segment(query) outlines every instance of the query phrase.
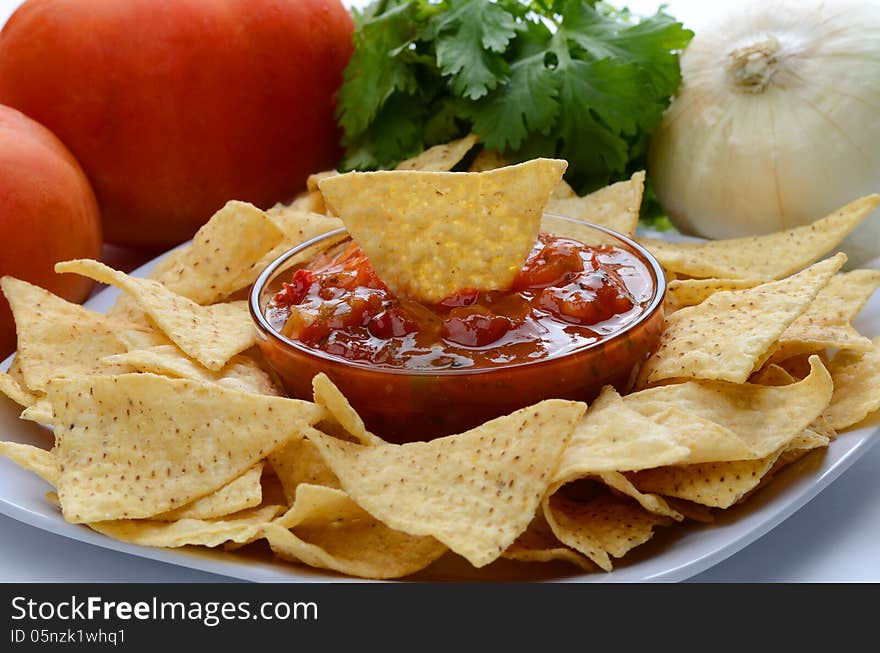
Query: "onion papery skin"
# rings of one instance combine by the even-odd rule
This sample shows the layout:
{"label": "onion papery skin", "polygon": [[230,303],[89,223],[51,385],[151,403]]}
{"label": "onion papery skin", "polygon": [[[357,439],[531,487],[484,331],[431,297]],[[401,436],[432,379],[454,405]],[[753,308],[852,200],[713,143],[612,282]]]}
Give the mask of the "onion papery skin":
{"label": "onion papery skin", "polygon": [[[649,170],[659,201],[675,225],[685,233],[710,238],[727,238],[768,233],[815,221],[858,197],[880,191],[880,0],[862,0],[754,2],[736,2],[735,11],[722,15],[699,31],[681,57],[683,83],[653,136],[649,157]],[[852,265],[880,255],[880,211],[876,211],[843,243]]]}

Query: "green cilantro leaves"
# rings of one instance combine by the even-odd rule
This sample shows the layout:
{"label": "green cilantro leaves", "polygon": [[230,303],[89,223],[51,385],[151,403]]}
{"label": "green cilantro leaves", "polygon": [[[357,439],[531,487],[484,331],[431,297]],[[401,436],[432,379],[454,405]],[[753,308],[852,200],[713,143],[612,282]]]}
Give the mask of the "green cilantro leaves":
{"label": "green cilantro leaves", "polygon": [[502,151],[513,162],[539,156],[566,158],[570,164],[567,180],[582,193],[622,176],[643,160],[650,134],[680,84],[678,53],[690,40],[692,33],[662,11],[641,20],[600,3],[576,0],[380,0],[356,17],[355,49],[340,90],[337,110],[346,149],[342,169],[388,168],[430,146],[474,132],[488,147]]}

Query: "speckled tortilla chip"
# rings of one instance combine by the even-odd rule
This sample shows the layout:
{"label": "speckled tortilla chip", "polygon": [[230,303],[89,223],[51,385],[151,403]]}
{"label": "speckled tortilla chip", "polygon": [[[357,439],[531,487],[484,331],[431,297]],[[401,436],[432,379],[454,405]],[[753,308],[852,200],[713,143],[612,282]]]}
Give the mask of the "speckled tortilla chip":
{"label": "speckled tortilla chip", "polygon": [[710,507],[706,506],[682,499],[665,497],[666,501],[671,507],[684,516],[685,520],[695,521],[703,524],[713,523],[715,519],[713,511]]}
{"label": "speckled tortilla chip", "polygon": [[343,227],[342,223],[339,219],[308,211],[285,208],[276,210],[269,210],[268,215],[273,222],[284,234],[282,241],[255,263],[252,268],[244,273],[241,281],[247,282],[241,287],[246,286],[253,282],[266,267],[279,256],[288,250],[309,240],[316,237]]}
{"label": "speckled tortilla chip", "polygon": [[465,156],[477,142],[477,135],[469,134],[463,138],[429,148],[418,155],[402,162],[396,166],[396,170],[410,170],[444,172],[452,170]]}
{"label": "speckled tortilla chip", "polygon": [[880,270],[857,270],[834,276],[819,293],[809,308],[790,325],[780,337],[775,351],[770,360],[783,360],[800,354],[817,352],[827,348],[864,352],[872,349],[871,341],[853,328],[851,323],[880,285]]}
{"label": "speckled tortilla chip", "polygon": [[336,422],[351,436],[358,442],[365,445],[380,443],[384,441],[367,430],[362,419],[353,408],[345,397],[326,375],[322,373],[315,376],[313,380],[313,390],[315,403],[324,407]]}
{"label": "speckled tortilla chip", "polygon": [[510,162],[506,160],[499,151],[483,147],[474,158],[468,169],[469,172],[483,172],[509,166]]}
{"label": "speckled tortilla chip", "polygon": [[633,499],[646,511],[678,521],[683,520],[683,516],[675,510],[659,495],[642,492],[632,484],[626,476],[619,472],[604,472],[595,476],[613,490],[622,495]]}
{"label": "speckled tortilla chip", "polygon": [[21,386],[17,380],[7,373],[0,373],[0,392],[19,405],[23,407],[28,407],[33,405],[38,400],[38,396]]}
{"label": "speckled tortilla chip", "polygon": [[551,199],[566,199],[577,198],[578,196],[572,187],[563,179],[556,186],[551,194]]}
{"label": "speckled tortilla chip", "polygon": [[18,334],[18,352],[16,358],[20,363],[22,373],[29,389],[43,392],[51,378],[102,373],[110,374],[131,371],[127,366],[110,366],[101,361],[104,356],[126,351],[117,336],[118,331],[131,326],[76,304],[70,303],[35,285],[8,276],[2,278],[2,287],[12,309]]}
{"label": "speckled tortilla chip", "polygon": [[284,234],[265,213],[251,204],[238,201],[230,201],[199,229],[190,245],[180,250],[173,258],[173,264],[165,267],[156,277],[170,290],[199,304],[212,304],[234,293],[253,281],[247,274],[263,256],[281,242]]}
{"label": "speckled tortilla chip", "polygon": [[880,203],[880,195],[870,195],[854,201],[828,216],[808,225],[763,236],[703,242],[670,242],[648,239],[640,240],[660,262],[665,269],[688,276],[700,278],[755,279],[780,279],[798,271],[832,250]]}
{"label": "speckled tortilla chip", "polygon": [[613,566],[611,557],[620,558],[632,549],[649,540],[653,535],[655,527],[672,523],[670,518],[646,511],[634,500],[612,494],[609,490],[586,502],[575,501],[558,492],[545,499],[543,507],[545,516],[554,533],[559,540],[588,557],[605,571],[611,571]]}
{"label": "speckled tortilla chip", "polygon": [[190,300],[174,293],[155,280],[134,278],[93,260],[81,259],[56,264],[55,271],[77,273],[99,281],[119,287],[133,297],[156,325],[179,347],[190,356],[211,370],[219,370],[234,356],[255,344],[255,332],[245,300],[206,306],[201,306]]}
{"label": "speckled tortilla chip", "polygon": [[150,517],[185,505],[215,491],[235,479],[279,447],[296,438],[325,411],[312,403],[283,398],[248,394],[196,381],[170,378],[149,374],[133,374],[107,377],[84,377],[52,381],[48,396],[55,410],[56,451],[62,470],[58,492],[65,518],[73,523]]}
{"label": "speckled tortilla chip", "polygon": [[579,421],[553,479],[554,487],[594,473],[633,470],[681,463],[723,459],[735,459],[750,455],[752,449],[738,436],[720,425],[681,410],[671,405],[645,416],[628,406],[611,386],[605,388],[591,406],[586,416]]}
{"label": "speckled tortilla chip", "polygon": [[[750,383],[776,387],[788,385],[795,383],[799,380],[791,375],[788,371],[776,364],[767,364],[750,379]],[[836,433],[826,418],[823,411],[807,428],[807,430],[823,436],[832,441],[836,437]]]}
{"label": "speckled tortilla chip", "polygon": [[216,547],[226,542],[245,543],[258,539],[262,536],[263,528],[284,508],[280,506],[267,506],[245,511],[219,519],[212,520],[192,519],[183,519],[171,522],[152,520],[119,520],[87,523],[89,527],[98,532],[118,540],[145,546],[173,548],[190,545]]}
{"label": "speckled tortilla chip", "polygon": [[413,536],[391,529],[365,511],[340,490],[326,487],[305,484],[299,486],[293,508],[265,528],[265,535],[273,551],[281,558],[361,577],[374,579],[395,578],[411,574],[425,567],[446,552],[447,548],[433,538]]}
{"label": "speckled tortilla chip", "polygon": [[769,471],[764,477],[756,489],[758,489],[770,483],[776,475],[786,467],[796,462],[812,451],[825,447],[829,444],[830,439],[823,435],[807,429],[803,434],[791,442],[781,454]]}
{"label": "speckled tortilla chip", "polygon": [[148,316],[132,297],[122,291],[117,297],[114,303],[106,312],[106,317],[124,321],[141,328],[148,330],[153,328]]}
{"label": "speckled tortilla chip", "polygon": [[751,289],[715,293],[699,305],[682,309],[668,316],[658,349],[643,366],[639,377],[641,385],[654,383],[667,379],[691,378],[721,380],[743,384],[771,353],[771,348],[783,333],[810,305],[818,293],[846,260],[845,254],[838,254],[786,279],[766,283]]}
{"label": "speckled tortilla chip", "polygon": [[262,500],[262,492],[261,477],[264,463],[260,462],[240,476],[212,493],[205,496],[177,509],[156,515],[152,519],[162,521],[177,521],[181,519],[214,519],[234,514],[243,510],[259,506]]}
{"label": "speckled tortilla chip", "polygon": [[641,490],[679,498],[709,507],[727,508],[740,501],[747,495],[762,486],[768,476],[809,450],[828,445],[828,438],[807,429],[778,450],[761,459],[723,462],[667,467],[637,472],[628,475],[633,484]]}
{"label": "speckled tortilla chip", "polygon": [[306,184],[307,190],[310,192],[319,192],[319,182],[323,179],[341,174],[336,170],[326,170],[311,174],[307,177]]}
{"label": "speckled tortilla chip", "polygon": [[289,210],[270,212],[270,218],[283,234],[282,248],[288,249],[318,236],[343,227],[342,223],[339,219],[312,212]]}
{"label": "speckled tortilla chip", "polygon": [[[498,151],[483,147],[474,158],[468,168],[468,172],[483,172],[505,167],[511,164]],[[560,199],[574,198],[578,195],[567,182],[563,179],[556,185],[551,194],[551,198]]]}
{"label": "speckled tortilla chip", "polygon": [[46,425],[51,425],[54,421],[54,412],[51,404],[47,397],[41,395],[33,405],[29,406],[23,410],[20,416],[23,419]]}
{"label": "speckled tortilla chip", "polygon": [[662,386],[630,394],[623,398],[624,405],[648,418],[657,415],[672,407],[698,418],[723,426],[742,440],[751,449],[751,455],[742,457],[752,459],[765,457],[796,437],[822,414],[831,399],[833,388],[831,376],[817,356],[811,359],[811,373],[803,380],[797,383],[779,387],[773,387],[754,384],[733,384],[724,382],[696,381]]}
{"label": "speckled tortilla chip", "polygon": [[320,186],[329,207],[341,217],[348,231],[363,249],[381,279],[398,294],[429,302],[437,302],[463,288],[486,290],[509,287],[525,261],[538,233],[543,208],[566,168],[565,160],[536,159],[526,163],[481,173],[462,173],[406,171],[354,172],[323,180]]}
{"label": "speckled tortilla chip", "polygon": [[545,491],[575,424],[585,410],[584,404],[559,400],[548,400],[486,423],[467,432],[426,442],[416,442],[403,445],[381,444],[366,446],[346,442],[315,433],[309,435],[339,479],[344,490],[364,509],[390,527],[414,535],[432,536],[479,568],[495,560],[527,528]]}
{"label": "speckled tortilla chip", "polygon": [[28,389],[21,367],[20,357],[16,353],[6,373],[24,389]]}
{"label": "speckled tortilla chip", "polygon": [[839,352],[831,362],[829,367],[834,383],[834,393],[826,416],[832,427],[838,431],[846,429],[860,422],[871,414],[880,409],[880,336],[872,340],[873,347],[872,351],[862,354],[850,352]]}
{"label": "speckled tortilla chip", "polygon": [[318,485],[334,488],[340,488],[339,480],[324,460],[320,451],[310,439],[304,438],[298,438],[279,448],[270,454],[269,461],[276,475],[280,482],[285,496],[289,505],[293,504],[297,489],[301,484]]}
{"label": "speckled tortilla chip", "polygon": [[644,186],[645,171],[638,171],[627,181],[617,182],[583,197],[555,198],[550,200],[544,208],[547,212],[582,220],[605,227],[628,236],[634,235],[638,220]]}
{"label": "speckled tortilla chip", "polygon": [[566,561],[590,572],[597,570],[594,564],[591,560],[560,542],[553,532],[540,510],[538,514],[528,527],[508,548],[503,554],[503,558],[525,562],[548,562],[558,560]]}
{"label": "speckled tortilla chip", "polygon": [[780,450],[764,458],[753,460],[706,463],[696,465],[674,466],[636,472],[630,474],[630,480],[641,490],[684,499],[710,507],[728,508],[758,486],[762,478],[767,474],[781,454]]}
{"label": "speckled tortilla chip", "polygon": [[0,442],[0,455],[7,457],[19,466],[37,475],[55,488],[59,485],[60,467],[57,457],[53,452],[30,445],[13,442]]}
{"label": "speckled tortilla chip", "polygon": [[138,349],[104,358],[104,362],[129,366],[133,370],[180,378],[194,379],[217,384],[229,388],[257,394],[280,395],[281,393],[267,373],[253,360],[243,355],[234,355],[220,371],[209,370],[186,356],[175,344],[160,345],[146,349]]}
{"label": "speckled tortilla chip", "polygon": [[701,303],[715,293],[730,290],[740,290],[752,288],[763,283],[763,280],[745,279],[673,279],[667,284],[666,307],[671,312],[689,306],[693,306]]}

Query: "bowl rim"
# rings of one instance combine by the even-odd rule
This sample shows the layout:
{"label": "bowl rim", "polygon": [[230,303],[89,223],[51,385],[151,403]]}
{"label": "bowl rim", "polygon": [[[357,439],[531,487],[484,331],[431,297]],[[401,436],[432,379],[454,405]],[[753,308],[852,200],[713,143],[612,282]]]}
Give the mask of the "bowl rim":
{"label": "bowl rim", "polygon": [[638,318],[610,336],[562,354],[532,361],[520,362],[489,367],[425,369],[386,368],[347,359],[308,347],[283,335],[271,326],[259,305],[260,294],[270,278],[291,258],[326,239],[348,233],[344,226],[318,235],[295,246],[281,254],[264,269],[251,286],[248,303],[252,319],[259,330],[277,343],[319,360],[381,375],[385,374],[424,377],[447,377],[497,373],[520,368],[534,368],[555,363],[560,360],[606,346],[610,342],[623,336],[650,319],[662,305],[667,289],[665,274],[660,263],[647,249],[632,238],[606,227],[583,220],[545,211],[543,215],[595,229],[621,241],[641,255],[656,279],[652,297],[647,307]]}

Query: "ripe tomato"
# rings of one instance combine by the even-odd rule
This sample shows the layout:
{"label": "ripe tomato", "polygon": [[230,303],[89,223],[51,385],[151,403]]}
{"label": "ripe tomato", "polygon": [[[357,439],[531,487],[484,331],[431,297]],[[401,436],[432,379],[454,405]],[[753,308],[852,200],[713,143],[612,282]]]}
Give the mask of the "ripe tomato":
{"label": "ripe tomato", "polygon": [[[70,301],[80,302],[86,298],[93,284],[91,280],[79,275],[57,274],[53,270],[55,262],[77,258],[99,258],[101,251],[101,230],[97,203],[88,181],[74,157],[50,131],[16,110],[0,105],[0,253],[0,275],[10,275],[41,286]],[[0,294],[0,355],[6,357],[15,347],[15,327],[7,301]]]}
{"label": "ripe tomato", "polygon": [[334,118],[335,95],[352,49],[353,19],[338,0],[28,0],[18,9],[0,33],[0,102],[16,107],[48,127],[70,148],[91,180],[100,205],[107,241],[121,244],[166,247],[187,239],[229,199],[247,200],[263,207],[291,198],[303,187],[308,174],[337,164],[339,136]]}

